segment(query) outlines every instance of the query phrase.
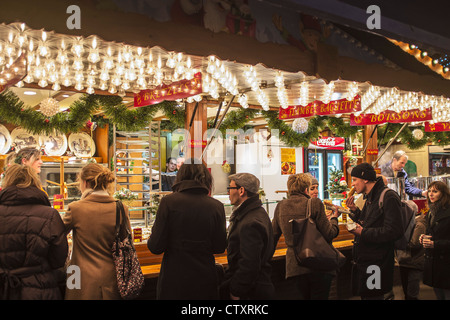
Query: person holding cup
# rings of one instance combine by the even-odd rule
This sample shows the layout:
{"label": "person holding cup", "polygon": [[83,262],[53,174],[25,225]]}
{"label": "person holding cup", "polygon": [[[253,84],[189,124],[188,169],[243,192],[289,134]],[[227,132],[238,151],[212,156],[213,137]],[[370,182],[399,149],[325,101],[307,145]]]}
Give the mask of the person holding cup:
{"label": "person holding cup", "polygon": [[450,192],[448,187],[443,181],[434,181],[429,185],[427,196],[429,211],[426,218],[426,234],[422,234],[419,239],[425,250],[425,260],[423,278],[423,283],[434,288],[437,299],[442,300],[450,300],[450,276],[449,272],[450,268]]}

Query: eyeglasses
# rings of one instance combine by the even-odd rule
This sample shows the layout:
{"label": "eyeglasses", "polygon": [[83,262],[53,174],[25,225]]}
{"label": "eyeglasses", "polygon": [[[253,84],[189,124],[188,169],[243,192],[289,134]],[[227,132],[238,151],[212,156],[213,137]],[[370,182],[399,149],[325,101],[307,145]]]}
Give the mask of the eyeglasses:
{"label": "eyeglasses", "polygon": [[230,189],[239,189],[242,187],[227,187],[228,192]]}

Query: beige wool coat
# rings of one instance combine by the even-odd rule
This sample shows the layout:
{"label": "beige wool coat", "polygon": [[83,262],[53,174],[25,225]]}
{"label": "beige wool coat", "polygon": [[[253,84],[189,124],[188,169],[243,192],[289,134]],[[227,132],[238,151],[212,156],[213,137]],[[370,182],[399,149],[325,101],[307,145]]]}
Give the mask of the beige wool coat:
{"label": "beige wool coat", "polygon": [[[306,218],[308,195],[300,193],[290,195],[289,199],[285,199],[278,203],[275,209],[274,216],[272,220],[272,225],[274,233],[275,247],[282,233],[284,235],[286,246],[287,244],[286,261],[286,278],[296,276],[313,272],[314,270],[304,267],[298,265],[294,254],[293,245],[292,227],[289,222],[291,219]],[[317,198],[311,198],[311,217],[315,222],[317,227],[327,242],[331,243],[334,238],[338,236],[339,232],[338,222],[335,218],[328,220],[325,213],[325,209],[321,200]],[[331,273],[336,274],[333,270]]]}
{"label": "beige wool coat", "polygon": [[[80,268],[81,282],[81,289],[72,289],[66,288],[65,300],[106,300],[121,299],[118,290],[114,262],[113,262],[111,250],[114,239],[116,215],[116,202],[114,198],[110,196],[105,192],[101,191],[86,190],[80,200],[69,204],[68,209],[63,219],[67,231],[73,230],[73,247],[70,265],[75,265]],[[124,205],[126,216],[125,224],[130,229],[130,222],[128,216],[128,209]]]}

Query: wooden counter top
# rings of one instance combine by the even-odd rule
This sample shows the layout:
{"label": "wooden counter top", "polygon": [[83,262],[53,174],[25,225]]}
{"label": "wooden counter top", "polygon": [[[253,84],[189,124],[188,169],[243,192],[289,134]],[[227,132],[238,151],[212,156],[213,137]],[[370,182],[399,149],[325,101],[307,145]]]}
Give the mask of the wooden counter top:
{"label": "wooden counter top", "polygon": [[[153,254],[149,251],[145,242],[143,242],[135,245],[137,253],[141,266],[141,268],[145,278],[155,278],[159,275],[163,254],[157,255]],[[353,235],[347,231],[345,225],[339,225],[340,232],[333,242],[334,247],[341,250],[352,249]],[[285,258],[287,248],[283,236],[281,236],[272,259],[275,260]],[[226,250],[224,253],[215,255],[216,262],[225,266],[228,263]]]}

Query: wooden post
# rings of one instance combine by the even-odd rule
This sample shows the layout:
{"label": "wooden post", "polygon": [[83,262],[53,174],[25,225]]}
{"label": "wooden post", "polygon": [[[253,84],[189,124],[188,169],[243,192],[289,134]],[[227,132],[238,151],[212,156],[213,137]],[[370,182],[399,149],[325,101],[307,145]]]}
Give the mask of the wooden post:
{"label": "wooden post", "polygon": [[364,127],[363,136],[363,143],[364,147],[369,141],[363,160],[363,161],[368,163],[370,164],[377,159],[377,155],[375,154],[369,154],[368,150],[373,150],[378,149],[378,147],[377,130],[376,129],[373,135],[371,140],[370,137],[375,128],[375,125],[368,125]]}
{"label": "wooden post", "polygon": [[[201,159],[203,150],[206,144],[206,135],[204,138],[207,128],[207,108],[206,104],[204,100],[198,102],[198,105],[196,109],[197,102],[190,103],[186,103],[186,109],[185,129],[189,131],[189,135],[187,138],[186,145],[185,158],[192,158]],[[190,128],[191,121],[192,120],[192,125]],[[206,159],[202,160],[206,163]]]}

